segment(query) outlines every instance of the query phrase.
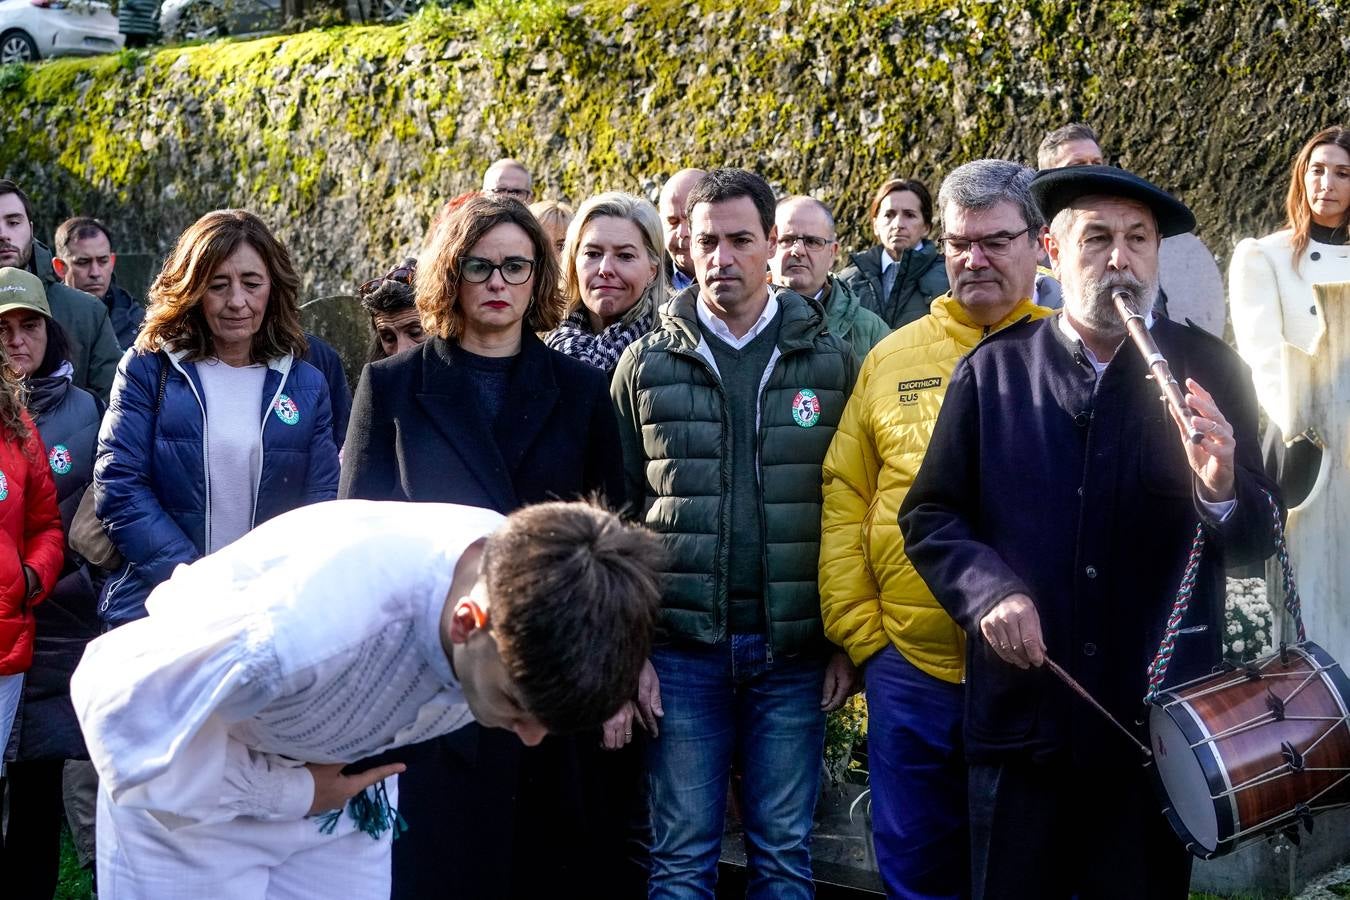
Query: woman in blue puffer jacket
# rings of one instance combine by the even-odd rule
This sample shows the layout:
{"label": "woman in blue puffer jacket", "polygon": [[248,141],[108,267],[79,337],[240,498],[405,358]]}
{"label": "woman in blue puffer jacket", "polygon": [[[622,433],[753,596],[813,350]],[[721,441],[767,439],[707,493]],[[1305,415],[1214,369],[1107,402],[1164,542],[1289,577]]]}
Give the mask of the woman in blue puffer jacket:
{"label": "woman in blue puffer jacket", "polygon": [[339,470],[327,384],[319,371],[301,360],[307,347],[296,304],[299,283],[287,251],[256,216],[240,209],[209,212],[184,232],[151,289],[147,314],[135,347],[121,359],[100,437],[95,473],[98,518],[126,561],[108,580],[99,604],[102,620],[114,626],[142,616],[147,595],[181,563],[188,563],[236,540],[256,524],[295,507],[335,497]]}

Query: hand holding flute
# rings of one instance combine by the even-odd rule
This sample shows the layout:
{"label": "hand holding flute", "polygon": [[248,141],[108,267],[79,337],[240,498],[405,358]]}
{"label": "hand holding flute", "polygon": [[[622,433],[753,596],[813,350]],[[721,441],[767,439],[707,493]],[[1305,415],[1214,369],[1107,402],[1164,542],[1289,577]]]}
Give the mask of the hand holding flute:
{"label": "hand holding flute", "polygon": [[1144,318],[1136,309],[1134,292],[1125,287],[1112,291],[1112,299],[1135,345],[1148,364],[1151,375],[1163,391],[1163,398],[1183,441],[1190,466],[1197,476],[1201,499],[1211,502],[1221,502],[1235,498],[1234,475],[1235,438],[1232,427],[1224,417],[1209,393],[1193,379],[1187,377],[1184,394],[1146,326]]}

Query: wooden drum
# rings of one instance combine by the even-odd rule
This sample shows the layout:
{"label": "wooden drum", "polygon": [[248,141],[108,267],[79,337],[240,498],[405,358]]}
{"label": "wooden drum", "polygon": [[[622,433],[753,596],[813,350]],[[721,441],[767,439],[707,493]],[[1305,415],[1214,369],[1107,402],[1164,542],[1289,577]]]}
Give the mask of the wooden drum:
{"label": "wooden drum", "polygon": [[1238,668],[1205,677],[1159,694],[1151,705],[1149,726],[1155,768],[1165,802],[1165,815],[1192,854],[1205,859],[1226,854],[1243,843],[1289,826],[1309,825],[1313,814],[1350,802],[1350,681],[1338,663],[1315,643],[1304,642]]}

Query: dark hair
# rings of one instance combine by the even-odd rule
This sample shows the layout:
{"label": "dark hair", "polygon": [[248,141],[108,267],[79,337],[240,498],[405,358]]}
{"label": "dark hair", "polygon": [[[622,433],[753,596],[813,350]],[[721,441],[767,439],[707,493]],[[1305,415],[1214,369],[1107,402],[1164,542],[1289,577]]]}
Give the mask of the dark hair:
{"label": "dark hair", "polygon": [[1068,143],[1075,141],[1090,141],[1100,149],[1100,140],[1094,129],[1084,123],[1070,123],[1046,134],[1037,150],[1037,166],[1041,169],[1052,168],[1055,155],[1059,148]]}
{"label": "dark hair", "polygon": [[[1304,181],[1310,162],[1311,155],[1317,147],[1329,144],[1337,146],[1350,154],[1350,129],[1340,125],[1324,128],[1313,136],[1299,151],[1293,162],[1286,200],[1286,227],[1292,230],[1292,259],[1295,272],[1299,270],[1301,258],[1309,243],[1312,221],[1312,216]],[[1342,220],[1340,227],[1344,228],[1350,221],[1350,215]]]}
{"label": "dark hair", "polygon": [[914,179],[891,178],[884,182],[875,193],[869,207],[869,220],[875,220],[881,204],[886,197],[895,192],[911,192],[919,199],[921,218],[926,226],[931,227],[933,220],[933,207],[931,195],[925,185]]}
{"label": "dark hair", "polygon": [[401,264],[382,277],[362,285],[358,290],[361,306],[369,314],[372,334],[366,362],[373,362],[387,358],[376,327],[375,318],[377,314],[390,315],[406,309],[415,308],[415,291],[412,279],[416,269],[416,257],[407,257]]}
{"label": "dark hair", "polygon": [[171,254],[150,289],[145,319],[134,345],[141,350],[156,351],[170,344],[187,351],[187,359],[195,361],[214,354],[214,339],[200,307],[216,269],[245,242],[258,253],[267,268],[271,286],[262,324],[252,340],[251,357],[257,363],[289,355],[302,360],[308,347],[299,319],[297,300],[300,283],[288,251],[257,216],[241,208],[208,212],[181,234]]}
{"label": "dark hair", "polygon": [[521,227],[530,239],[535,256],[531,299],[522,323],[523,330],[545,332],[555,329],[563,317],[563,303],[558,287],[560,268],[556,249],[538,221],[523,204],[512,198],[500,198],[481,194],[468,197],[462,204],[451,210],[437,227],[429,245],[421,256],[416,281],[416,301],[425,330],[444,339],[456,338],[463,332],[463,316],[456,303],[460,286],[459,262],[478,241],[498,225],[510,223]]}
{"label": "dark hair", "polygon": [[0,196],[7,194],[13,194],[17,195],[22,204],[30,224],[33,222],[33,213],[31,201],[28,196],[14,181],[7,179],[0,179]]}
{"label": "dark hair", "polygon": [[39,365],[33,373],[33,377],[47,377],[52,375],[70,356],[68,336],[62,326],[55,319],[44,315],[46,331],[46,349]]}
{"label": "dark hair", "polygon": [[507,675],[517,687],[526,710],[553,733],[568,733],[598,727],[635,694],[640,672],[649,655],[660,604],[659,570],[664,558],[663,544],[655,534],[639,526],[627,524],[607,510],[586,502],[549,502],[519,509],[488,539],[483,559],[492,626]]}
{"label": "dark hair", "polygon": [[776,200],[773,191],[765,180],[748,170],[737,168],[716,168],[703,175],[694,185],[687,196],[685,213],[688,217],[698,203],[718,203],[749,196],[755,206],[766,238],[772,230],[775,223]]}
{"label": "dark hair", "polygon": [[55,255],[64,260],[69,260],[70,244],[75,241],[86,239],[101,234],[108,240],[111,249],[112,235],[104,224],[92,217],[80,216],[65,220],[56,230],[54,238]]}

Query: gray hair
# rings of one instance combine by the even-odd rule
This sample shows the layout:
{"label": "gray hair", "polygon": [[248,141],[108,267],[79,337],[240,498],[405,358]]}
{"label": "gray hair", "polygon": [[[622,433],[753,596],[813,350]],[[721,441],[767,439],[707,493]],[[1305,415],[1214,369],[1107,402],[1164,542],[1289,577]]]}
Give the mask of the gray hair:
{"label": "gray hair", "polygon": [[1088,125],[1081,123],[1071,123],[1047,133],[1039,146],[1037,153],[1038,168],[1045,169],[1054,167],[1055,158],[1060,147],[1075,141],[1090,141],[1100,148],[1100,141],[1096,132]]}
{"label": "gray hair", "polygon": [[594,218],[611,217],[630,221],[637,227],[649,259],[656,268],[656,275],[633,307],[620,319],[625,325],[648,313],[654,313],[657,306],[666,296],[667,286],[665,267],[663,263],[664,244],[659,212],[648,200],[627,193],[612,191],[590,197],[580,205],[568,228],[563,252],[561,288],[566,302],[566,315],[571,314],[583,306],[576,257],[582,231]]}
{"label": "gray hair", "polygon": [[964,210],[983,211],[1007,201],[1018,208],[1029,229],[1029,240],[1036,241],[1040,229],[1045,223],[1044,217],[1030,190],[1030,184],[1036,173],[1028,167],[1012,161],[993,159],[981,159],[964,164],[953,171],[942,181],[938,196],[939,209],[945,218],[947,207],[952,205]]}

